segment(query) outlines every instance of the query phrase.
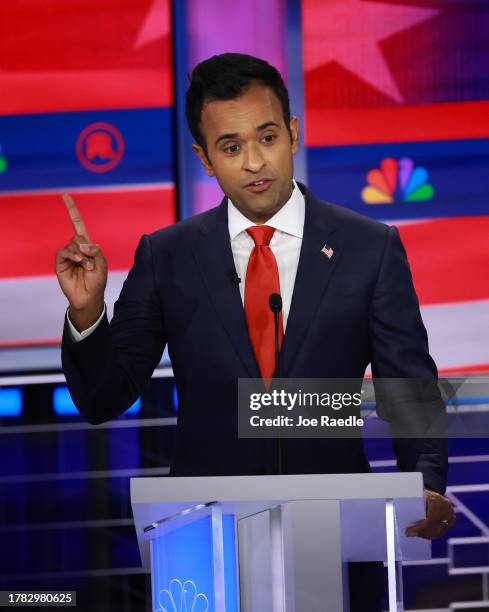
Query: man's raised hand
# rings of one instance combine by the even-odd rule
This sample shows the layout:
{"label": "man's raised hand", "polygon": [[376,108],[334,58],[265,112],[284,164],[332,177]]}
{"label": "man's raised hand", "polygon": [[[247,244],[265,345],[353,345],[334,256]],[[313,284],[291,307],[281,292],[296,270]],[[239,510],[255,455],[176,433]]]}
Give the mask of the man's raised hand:
{"label": "man's raised hand", "polygon": [[102,311],[104,303],[104,293],[107,281],[107,264],[99,245],[91,243],[83,220],[71,196],[63,193],[63,199],[71,219],[74,230],[74,235],[70,242],[63,248],[57,251],[55,261],[55,269],[60,286],[69,302],[69,315],[72,322],[79,331],[86,329],[96,322]]}

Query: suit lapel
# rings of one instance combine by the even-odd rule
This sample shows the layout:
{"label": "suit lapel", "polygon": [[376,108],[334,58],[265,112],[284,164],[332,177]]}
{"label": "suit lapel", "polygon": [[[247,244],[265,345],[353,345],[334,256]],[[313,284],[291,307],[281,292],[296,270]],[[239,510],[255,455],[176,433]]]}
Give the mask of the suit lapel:
{"label": "suit lapel", "polygon": [[235,270],[235,266],[230,243],[227,214],[227,201],[225,197],[213,215],[205,216],[196,233],[196,239],[192,245],[196,262],[203,277],[218,317],[223,325],[231,342],[251,377],[259,378],[260,374],[248,335],[244,311],[238,284],[232,281],[232,274]]}
{"label": "suit lapel", "polygon": [[[284,376],[289,375],[290,370],[325,291],[336,267],[341,254],[341,250],[334,236],[336,225],[329,214],[327,206],[318,200],[300,184],[301,191],[305,191],[306,207],[303,238],[287,326],[282,348],[282,371]],[[320,250],[325,246],[334,250],[330,258]]]}

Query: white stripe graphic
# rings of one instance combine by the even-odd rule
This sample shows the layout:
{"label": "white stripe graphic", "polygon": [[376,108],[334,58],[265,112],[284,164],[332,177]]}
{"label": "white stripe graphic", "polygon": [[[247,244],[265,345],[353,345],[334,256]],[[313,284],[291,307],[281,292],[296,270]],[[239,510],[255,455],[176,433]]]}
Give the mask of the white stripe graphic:
{"label": "white stripe graphic", "polygon": [[424,306],[421,310],[423,319],[429,335],[430,352],[439,369],[489,363],[489,300],[476,301]]}
{"label": "white stripe graphic", "polygon": [[[0,281],[0,300],[3,312],[9,315],[0,317],[0,343],[38,341],[59,338],[62,332],[63,319],[67,303],[54,276],[47,276],[17,279],[8,279]],[[452,368],[489,363],[489,300],[476,301],[424,306],[421,310],[424,323],[428,331],[431,353],[439,369]],[[117,298],[127,275],[126,271],[110,272],[106,293],[106,299],[110,319],[113,309],[113,304]]]}
{"label": "white stripe graphic", "polygon": [[[0,319],[0,343],[17,341],[22,342],[60,338],[62,333],[65,312],[68,305],[67,301],[60,288],[56,276],[45,276],[17,279],[7,279],[0,281],[0,303],[4,314]],[[117,272],[109,272],[105,297],[110,319],[113,311],[113,304],[121,291],[122,285],[127,275],[126,270]]]}

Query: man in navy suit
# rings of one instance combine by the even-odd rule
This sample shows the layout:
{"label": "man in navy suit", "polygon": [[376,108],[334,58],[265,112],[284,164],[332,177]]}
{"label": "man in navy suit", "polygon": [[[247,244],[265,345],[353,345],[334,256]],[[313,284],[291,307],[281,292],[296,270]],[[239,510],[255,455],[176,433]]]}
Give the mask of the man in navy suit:
{"label": "man in navy suit", "polygon": [[[194,69],[187,95],[187,119],[195,140],[194,149],[208,175],[216,177],[226,196],[218,207],[142,238],[109,324],[103,300],[108,269],[101,248],[91,243],[77,208],[69,196],[65,197],[76,235],[55,257],[59,283],[69,302],[62,347],[63,366],[72,396],[82,415],[91,423],[100,423],[120,414],[133,403],[157,366],[167,342],[179,395],[177,442],[170,473],[176,475],[275,474],[279,469],[285,473],[346,473],[370,471],[361,439],[296,439],[278,440],[237,438],[237,379],[268,377],[273,357],[273,315],[264,296],[276,286],[284,304],[280,318],[281,376],[289,378],[362,378],[369,363],[374,377],[436,380],[436,367],[429,354],[426,336],[405,253],[396,229],[317,199],[306,187],[293,181],[293,155],[298,149],[298,119],[290,116],[288,93],[278,72],[263,60],[239,54],[226,54],[205,60]],[[423,472],[428,518],[409,528],[409,534],[429,538],[439,537],[456,521],[451,504],[443,495],[446,487],[447,449],[442,439],[397,439],[394,443],[400,470]],[[369,572],[350,570],[352,609],[379,610],[378,590],[371,588],[371,604],[364,584]],[[440,410],[440,399],[426,404],[426,410]],[[355,601],[361,583],[362,601]]]}

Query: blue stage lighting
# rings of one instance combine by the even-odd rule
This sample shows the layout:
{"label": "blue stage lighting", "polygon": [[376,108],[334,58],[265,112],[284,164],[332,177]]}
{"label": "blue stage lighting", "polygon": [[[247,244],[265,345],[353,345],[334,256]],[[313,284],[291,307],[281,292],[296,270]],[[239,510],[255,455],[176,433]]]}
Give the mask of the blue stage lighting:
{"label": "blue stage lighting", "polygon": [[20,416],[22,411],[22,389],[19,387],[8,388],[0,389],[0,417],[13,416],[13,417]]}
{"label": "blue stage lighting", "polygon": [[141,408],[141,398],[138,398],[133,404],[125,413],[126,414],[136,414],[140,412]]}
{"label": "blue stage lighting", "polygon": [[[57,386],[53,392],[53,404],[55,413],[59,415],[77,415],[79,414],[72,400],[68,387],[64,386]],[[125,414],[138,414],[141,408],[141,400],[139,397],[131,407],[127,410]]]}
{"label": "blue stage lighting", "polygon": [[79,414],[74,404],[67,386],[59,386],[54,388],[53,395],[53,405],[55,413],[59,415],[77,415]]}
{"label": "blue stage lighting", "polygon": [[173,388],[173,395],[172,393],[173,401],[173,408],[175,413],[179,412],[178,411],[178,394],[176,385],[174,385]]}

